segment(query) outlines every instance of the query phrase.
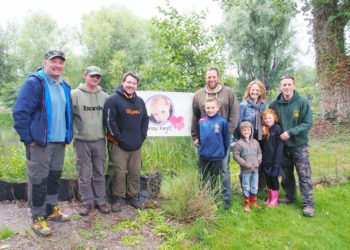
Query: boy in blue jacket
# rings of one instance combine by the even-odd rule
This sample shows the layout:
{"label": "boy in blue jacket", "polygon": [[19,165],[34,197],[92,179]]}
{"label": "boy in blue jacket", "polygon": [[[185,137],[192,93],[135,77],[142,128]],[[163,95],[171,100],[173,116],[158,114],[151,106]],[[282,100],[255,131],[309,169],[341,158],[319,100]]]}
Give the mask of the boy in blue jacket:
{"label": "boy in blue jacket", "polygon": [[217,184],[221,171],[222,161],[224,158],[230,144],[230,134],[229,130],[228,123],[225,119],[218,114],[220,107],[218,99],[207,99],[205,102],[205,108],[206,116],[201,118],[198,122],[199,138],[199,145],[198,149],[199,159],[199,170],[202,176],[204,183],[210,182],[212,190],[215,190],[218,185]]}

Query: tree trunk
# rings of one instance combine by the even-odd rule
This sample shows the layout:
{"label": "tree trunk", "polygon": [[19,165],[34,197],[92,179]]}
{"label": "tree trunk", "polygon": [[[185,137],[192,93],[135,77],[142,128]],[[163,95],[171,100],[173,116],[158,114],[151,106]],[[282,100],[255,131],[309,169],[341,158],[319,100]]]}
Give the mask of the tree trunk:
{"label": "tree trunk", "polygon": [[314,40],[316,52],[316,67],[318,79],[321,91],[321,106],[325,114],[326,118],[336,119],[341,122],[350,120],[350,58],[345,55],[344,40],[344,28],[348,20],[339,15],[336,1],[330,1],[326,4],[313,4],[313,18]]}

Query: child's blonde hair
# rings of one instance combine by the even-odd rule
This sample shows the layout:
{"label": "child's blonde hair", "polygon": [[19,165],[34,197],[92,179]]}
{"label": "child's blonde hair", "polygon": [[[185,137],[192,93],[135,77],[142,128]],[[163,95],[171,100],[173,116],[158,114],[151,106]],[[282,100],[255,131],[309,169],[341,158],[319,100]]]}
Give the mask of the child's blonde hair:
{"label": "child's blonde hair", "polygon": [[264,111],[263,110],[262,117],[262,123],[263,139],[268,139],[270,134],[269,133],[269,127],[265,124],[264,119],[265,119],[267,115],[272,115],[274,118],[275,124],[279,123],[279,120],[277,115],[275,111],[274,110],[269,108]]}

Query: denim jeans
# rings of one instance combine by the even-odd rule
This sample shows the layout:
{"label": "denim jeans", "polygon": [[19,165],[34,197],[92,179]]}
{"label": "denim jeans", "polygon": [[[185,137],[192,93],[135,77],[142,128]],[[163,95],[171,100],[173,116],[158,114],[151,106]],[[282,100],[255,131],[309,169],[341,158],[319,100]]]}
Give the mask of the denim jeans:
{"label": "denim jeans", "polygon": [[259,177],[258,170],[257,170],[253,172],[241,172],[242,182],[242,188],[244,197],[248,198],[251,195],[257,195],[258,189],[258,181]]}
{"label": "denim jeans", "polygon": [[231,179],[229,166],[230,158],[230,146],[229,149],[228,149],[225,157],[222,162],[222,166],[221,171],[222,180],[221,191],[223,200],[231,201]]}

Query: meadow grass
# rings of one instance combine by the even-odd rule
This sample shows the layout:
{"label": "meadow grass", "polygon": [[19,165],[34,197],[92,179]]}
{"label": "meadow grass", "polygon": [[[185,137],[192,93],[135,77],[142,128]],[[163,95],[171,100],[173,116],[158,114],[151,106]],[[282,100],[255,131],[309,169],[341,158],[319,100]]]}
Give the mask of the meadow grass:
{"label": "meadow grass", "polygon": [[234,196],[231,209],[229,211],[219,210],[218,217],[215,223],[211,223],[201,220],[190,225],[188,225],[185,231],[187,236],[185,242],[178,242],[178,249],[187,248],[188,242],[192,242],[192,249],[305,249],[348,249],[350,242],[350,228],[349,224],[350,218],[348,211],[350,204],[349,194],[350,190],[350,183],[346,183],[330,187],[318,186],[315,190],[316,214],[315,218],[307,218],[302,216],[301,201],[294,205],[279,205],[277,208],[269,209],[265,207],[260,210],[254,210],[249,213],[243,211],[242,203],[239,196]]}

